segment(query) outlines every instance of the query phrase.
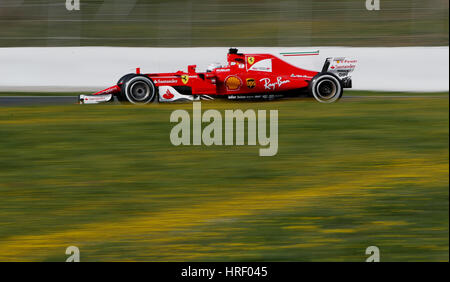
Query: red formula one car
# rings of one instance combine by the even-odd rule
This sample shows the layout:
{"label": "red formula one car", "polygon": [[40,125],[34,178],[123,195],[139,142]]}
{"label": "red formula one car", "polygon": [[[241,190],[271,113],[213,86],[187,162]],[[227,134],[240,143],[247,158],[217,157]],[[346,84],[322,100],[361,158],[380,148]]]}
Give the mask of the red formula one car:
{"label": "red formula one car", "polygon": [[328,58],[325,63],[321,72],[311,71],[296,67],[271,54],[242,54],[232,47],[229,51],[227,58],[228,64],[224,66],[217,64],[211,65],[205,73],[197,72],[195,65],[189,66],[187,72],[179,71],[174,73],[142,74],[138,68],[134,74],[128,74],[122,77],[116,85],[92,95],[79,95],[79,101],[83,104],[92,104],[113,101],[115,96],[119,101],[129,102],[135,104],[144,104],[155,102],[195,101],[203,99],[212,100],[217,98],[240,99],[264,99],[268,100],[281,97],[289,97],[298,96],[303,93],[311,95],[319,102],[328,103],[334,102],[343,96],[343,88],[351,88],[352,84],[351,75],[356,65],[356,61],[343,58]]}

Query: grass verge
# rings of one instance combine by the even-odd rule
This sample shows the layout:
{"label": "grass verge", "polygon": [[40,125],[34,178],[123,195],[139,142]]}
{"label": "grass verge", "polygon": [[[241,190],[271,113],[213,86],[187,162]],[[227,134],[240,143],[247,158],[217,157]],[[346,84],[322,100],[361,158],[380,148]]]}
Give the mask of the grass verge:
{"label": "grass verge", "polygon": [[312,101],[290,100],[265,103],[202,103],[203,109],[279,109],[279,153],[276,157],[264,158],[258,156],[258,147],[251,146],[175,147],[170,142],[169,135],[173,125],[169,121],[170,113],[177,108],[191,111],[192,104],[151,105],[142,107],[119,105],[28,107],[7,107],[0,110],[0,261],[65,261],[65,247],[74,245],[80,248],[82,261],[365,261],[365,248],[374,245],[380,248],[382,261],[448,261],[449,171],[449,105],[447,99],[357,99],[331,105],[323,105]]}

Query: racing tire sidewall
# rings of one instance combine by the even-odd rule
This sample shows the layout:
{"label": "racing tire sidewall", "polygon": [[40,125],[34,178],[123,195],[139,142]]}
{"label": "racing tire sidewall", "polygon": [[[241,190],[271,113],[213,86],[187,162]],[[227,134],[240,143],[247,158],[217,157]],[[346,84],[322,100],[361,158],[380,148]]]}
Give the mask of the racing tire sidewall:
{"label": "racing tire sidewall", "polygon": [[121,89],[121,91],[120,92],[116,94],[116,98],[117,98],[119,102],[127,102],[127,98],[125,97],[124,84],[130,79],[136,76],[136,74],[134,73],[129,73],[131,74],[127,74],[121,77],[117,83],[117,84]]}
{"label": "racing tire sidewall", "polygon": [[[324,73],[326,74],[321,74],[319,75],[312,81],[310,89],[312,95],[318,102],[323,103],[332,103],[338,101],[342,96],[343,92],[343,88],[341,83],[339,79],[335,76],[329,73]],[[329,98],[324,98],[320,93],[318,88],[322,82],[327,81],[332,83],[334,88],[334,92],[336,92]]]}
{"label": "racing tire sidewall", "polygon": [[[157,90],[152,80],[145,76],[135,76],[131,78],[128,81],[124,82],[122,90],[123,90],[123,95],[127,102],[129,102],[133,104],[146,104],[150,103],[154,101],[157,95]],[[143,86],[148,90],[148,95],[141,99],[137,99],[131,92],[133,87],[134,87],[139,83]]]}

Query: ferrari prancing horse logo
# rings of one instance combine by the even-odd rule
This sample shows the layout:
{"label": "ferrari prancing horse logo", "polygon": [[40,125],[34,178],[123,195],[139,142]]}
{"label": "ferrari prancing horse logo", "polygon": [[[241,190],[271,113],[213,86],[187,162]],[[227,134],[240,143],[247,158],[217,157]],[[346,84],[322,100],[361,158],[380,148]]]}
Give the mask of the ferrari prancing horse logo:
{"label": "ferrari prancing horse logo", "polygon": [[248,57],[248,62],[251,66],[252,65],[255,63],[255,58],[253,57]]}
{"label": "ferrari prancing horse logo", "polygon": [[181,79],[184,84],[187,84],[189,80],[189,76],[187,75],[183,75],[182,74]]}

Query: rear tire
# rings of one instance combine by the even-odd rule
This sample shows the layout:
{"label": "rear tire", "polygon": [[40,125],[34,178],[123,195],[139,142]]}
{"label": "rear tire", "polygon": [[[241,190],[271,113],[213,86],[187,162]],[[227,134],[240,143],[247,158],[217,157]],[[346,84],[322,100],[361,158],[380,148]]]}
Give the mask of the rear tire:
{"label": "rear tire", "polygon": [[157,90],[152,80],[146,76],[140,75],[136,75],[134,76],[127,79],[129,80],[124,81],[121,88],[122,88],[122,99],[133,104],[147,104],[152,102],[156,100],[157,94]]}
{"label": "rear tire", "polygon": [[329,73],[322,73],[313,78],[310,84],[309,90],[311,95],[318,101],[322,103],[332,103],[338,101],[342,97],[343,93],[343,88],[341,83],[339,79],[333,75]]}

